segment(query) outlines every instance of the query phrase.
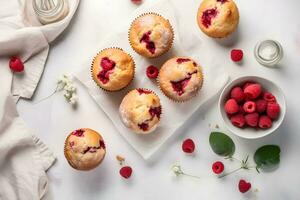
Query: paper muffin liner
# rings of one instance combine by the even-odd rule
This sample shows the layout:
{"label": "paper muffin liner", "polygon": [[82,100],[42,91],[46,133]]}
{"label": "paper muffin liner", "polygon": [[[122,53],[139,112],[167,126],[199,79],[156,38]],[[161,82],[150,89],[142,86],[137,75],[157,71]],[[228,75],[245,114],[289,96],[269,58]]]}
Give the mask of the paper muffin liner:
{"label": "paper muffin liner", "polygon": [[[136,88],[127,92],[125,96],[123,97],[122,102],[124,98],[124,97],[128,95],[131,92],[135,90],[136,90],[140,89],[148,91],[155,95],[159,100],[161,109],[161,113],[159,119],[158,117],[158,122],[153,126],[155,126],[157,127],[153,130],[148,131],[136,132],[130,128],[128,127],[124,124],[125,127],[131,130],[136,134],[141,135],[146,135],[150,134],[156,130],[159,125],[162,118],[164,114],[163,113],[163,107],[161,103],[161,99],[160,99],[159,95],[156,94],[153,90],[145,88],[139,87],[140,88]],[[123,122],[123,118],[121,121]],[[122,118],[121,114],[120,117]]]}
{"label": "paper muffin liner", "polygon": [[[92,79],[99,88],[105,92],[109,92],[107,93],[114,92],[118,92],[124,89],[130,85],[133,80],[135,76],[136,66],[135,60],[133,58],[129,53],[125,51],[121,48],[117,47],[107,47],[109,48],[105,48],[100,51],[96,54],[96,57],[95,55],[91,64],[90,70],[90,74]],[[109,49],[117,49],[123,51],[125,53],[132,59],[134,67],[133,65],[133,75],[131,79],[125,87],[124,85],[124,87],[117,90],[109,90],[105,88],[104,88],[99,84],[97,82],[94,78],[93,75],[93,66],[96,59],[98,55],[104,51],[108,50]]]}
{"label": "paper muffin liner", "polygon": [[[189,98],[185,100],[180,100],[174,99],[168,96],[162,89],[160,85],[159,76],[158,76],[156,80],[158,87],[160,90],[164,95],[166,97],[170,100],[176,103],[184,103],[192,99],[193,98],[194,98],[198,95],[201,90],[203,86],[204,80],[204,75],[202,67],[198,65],[199,69],[200,67],[200,71],[202,79],[202,80],[201,84],[199,88],[195,94]],[[191,60],[195,61],[192,59],[191,59]],[[161,71],[161,68],[160,69]]]}
{"label": "paper muffin liner", "polygon": [[[174,41],[174,30],[171,23],[169,22],[171,21],[161,15],[157,13],[153,12],[147,12],[142,14],[141,14],[134,19],[131,23],[130,27],[128,31],[128,40],[131,47],[136,53],[142,56],[149,58],[156,58],[166,53],[170,50],[173,45]],[[172,35],[172,37],[170,45],[164,50],[166,51],[161,52],[161,53],[154,56],[149,56],[142,54],[137,51],[136,50],[133,45],[130,39],[130,32],[132,28],[133,24],[138,18],[148,15],[150,15],[151,14],[156,15],[163,18],[164,19],[168,21],[171,29]]]}
{"label": "paper muffin liner", "polygon": [[[100,165],[103,161],[106,155],[106,146],[104,150],[105,152],[105,153],[101,160],[100,161],[95,167],[88,169],[81,169],[76,166],[72,161],[70,157],[68,156],[66,146],[67,148],[68,143],[67,143],[70,137],[75,130],[68,134],[68,135],[65,140],[64,145],[64,155],[67,161],[71,167],[77,170],[84,171],[92,170],[93,169]],[[80,129],[75,129],[77,130],[81,129],[86,131],[91,130],[93,129],[85,128],[78,128]],[[100,136],[100,137],[104,143],[105,144],[104,140],[101,134],[97,132]]]}

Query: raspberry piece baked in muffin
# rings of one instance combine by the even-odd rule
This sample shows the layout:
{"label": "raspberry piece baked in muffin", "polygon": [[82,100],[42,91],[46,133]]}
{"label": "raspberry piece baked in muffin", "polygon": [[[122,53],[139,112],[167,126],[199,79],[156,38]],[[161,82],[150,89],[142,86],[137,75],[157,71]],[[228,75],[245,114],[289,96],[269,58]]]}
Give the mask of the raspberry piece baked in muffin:
{"label": "raspberry piece baked in muffin", "polygon": [[197,19],[198,24],[201,30],[207,35],[214,38],[223,38],[229,35],[234,32],[238,25],[239,21],[239,12],[237,7],[235,3],[231,0],[203,0],[198,10]]}
{"label": "raspberry piece baked in muffin", "polygon": [[172,100],[180,102],[188,100],[195,96],[202,86],[203,81],[203,77],[201,68],[195,61],[190,58],[186,57],[176,57],[169,60],[161,67],[158,78],[160,88],[163,93]]}
{"label": "raspberry piece baked in muffin", "polygon": [[132,57],[121,49],[117,48],[108,48],[99,52],[93,61],[91,71],[93,80],[103,89],[109,91],[117,91],[122,89],[128,85],[132,80],[134,76],[134,69],[135,65]]}
{"label": "raspberry piece baked in muffin", "polygon": [[132,130],[133,132],[143,134],[147,134],[155,130],[160,120],[161,114],[161,105],[159,97],[154,93],[151,90],[139,88],[131,91],[124,97],[120,106],[119,109],[120,116],[125,126]]}
{"label": "raspberry piece baked in muffin", "polygon": [[151,58],[153,57],[157,57],[167,52],[171,48],[174,36],[172,26],[171,28],[170,21],[157,14],[153,13],[147,13],[141,15],[134,20],[131,25],[129,32],[129,41],[133,49],[139,54],[143,56]]}
{"label": "raspberry piece baked in muffin", "polygon": [[106,153],[106,149],[104,141],[101,135],[97,132],[91,129],[85,128],[80,129],[76,130],[69,134],[69,135],[66,139],[64,149],[64,154],[68,162],[74,169],[81,170],[90,170],[98,166],[102,162],[104,158]]}

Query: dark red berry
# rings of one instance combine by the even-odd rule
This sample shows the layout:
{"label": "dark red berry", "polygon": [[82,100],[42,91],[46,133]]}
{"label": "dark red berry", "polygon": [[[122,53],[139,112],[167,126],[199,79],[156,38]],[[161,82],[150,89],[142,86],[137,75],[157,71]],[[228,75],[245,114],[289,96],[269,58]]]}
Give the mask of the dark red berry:
{"label": "dark red berry", "polygon": [[243,51],[239,49],[234,49],[232,50],[231,51],[231,57],[232,61],[237,62],[241,61],[243,58]]}
{"label": "dark red berry", "polygon": [[186,139],[182,144],[182,150],[186,153],[193,153],[195,149],[195,144],[192,139]]}
{"label": "dark red berry", "polygon": [[224,170],[224,164],[222,162],[218,161],[214,163],[213,162],[212,169],[215,174],[219,174],[223,172]]}
{"label": "dark red berry", "polygon": [[159,71],[155,66],[151,65],[148,67],[147,68],[146,73],[149,79],[150,78],[152,79],[157,78]]}
{"label": "dark red berry", "polygon": [[122,177],[126,179],[129,179],[127,178],[131,177],[132,172],[132,168],[129,166],[125,166],[121,168],[119,172]]}
{"label": "dark red berry", "polygon": [[19,57],[14,56],[12,57],[11,58],[9,62],[9,65],[10,69],[14,72],[22,72],[24,69],[24,65],[22,61]]}
{"label": "dark red berry", "polygon": [[243,193],[247,192],[251,187],[251,183],[247,182],[244,180],[240,180],[238,186],[240,192]]}

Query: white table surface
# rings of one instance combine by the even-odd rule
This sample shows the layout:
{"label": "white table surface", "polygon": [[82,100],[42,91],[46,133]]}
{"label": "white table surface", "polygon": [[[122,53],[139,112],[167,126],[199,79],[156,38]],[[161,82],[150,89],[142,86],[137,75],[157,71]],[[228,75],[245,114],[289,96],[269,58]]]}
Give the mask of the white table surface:
{"label": "white table surface", "polygon": [[[247,140],[231,135],[236,144],[236,157],[242,158],[248,154],[252,156],[257,147],[266,144],[278,144],[282,147],[280,168],[272,172],[257,174],[255,170],[240,172],[221,180],[214,177],[211,171],[211,164],[216,160],[223,160],[212,152],[209,146],[208,139],[210,131],[208,124],[218,124],[224,131],[216,106],[216,99],[204,110],[199,110],[176,135],[169,140],[150,161],[144,161],[124,140],[117,132],[111,122],[94,102],[82,86],[78,85],[79,105],[75,111],[66,102],[61,93],[52,98],[39,104],[33,103],[54,91],[56,79],[62,74],[78,70],[81,64],[98,50],[96,47],[117,28],[137,7],[128,0],[83,0],[71,24],[64,33],[52,46],[45,71],[35,95],[32,101],[21,100],[18,104],[18,110],[26,122],[35,130],[37,135],[52,149],[58,158],[56,163],[49,171],[50,189],[45,199],[99,200],[144,199],[148,200],[161,199],[266,199],[280,200],[299,199],[300,175],[299,171],[300,159],[299,154],[300,126],[299,119],[300,107],[299,103],[300,69],[300,1],[296,0],[254,0],[250,1],[236,0],[241,16],[239,29],[235,36],[235,42],[233,46],[229,46],[224,42],[217,42],[205,36],[199,31],[203,41],[202,46],[210,45],[214,50],[210,55],[221,64],[225,64],[232,78],[244,75],[261,75],[275,81],[285,92],[288,109],[284,123],[274,134],[259,140]],[[66,161],[63,154],[63,147],[65,138],[69,132],[80,127],[89,127],[101,132],[105,139],[107,147],[107,155],[101,166],[89,172],[82,172],[73,170]],[[257,41],[262,39],[276,39],[282,43],[285,55],[278,69],[272,69],[260,66],[254,59],[253,49]],[[182,3],[182,7],[191,18],[191,23],[186,26],[196,26],[195,17],[200,0],[171,0],[177,3]],[[117,154],[125,155],[127,164],[133,167],[133,175],[128,181],[119,177],[119,165],[115,158]],[[183,177],[175,178],[170,171],[170,167],[174,162],[179,162],[187,172],[201,176],[200,180]],[[188,137],[193,138],[198,147],[194,156],[187,156],[181,150],[181,143],[183,139]],[[234,65],[229,58],[229,52],[232,47],[242,48],[246,56],[242,65]],[[252,184],[254,190],[244,195],[238,192],[237,185],[240,178],[248,179]],[[236,167],[239,163],[229,163],[224,160],[227,171]],[[152,0],[145,0],[146,4]]]}

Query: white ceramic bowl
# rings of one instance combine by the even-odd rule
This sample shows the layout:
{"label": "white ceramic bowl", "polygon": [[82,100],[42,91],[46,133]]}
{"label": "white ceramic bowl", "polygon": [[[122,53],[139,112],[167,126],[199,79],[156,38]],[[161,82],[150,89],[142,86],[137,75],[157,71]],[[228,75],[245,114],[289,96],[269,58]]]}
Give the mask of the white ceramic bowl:
{"label": "white ceramic bowl", "polygon": [[[224,121],[228,129],[236,135],[237,135],[243,138],[251,139],[255,139],[263,137],[270,134],[276,130],[281,124],[284,118],[286,111],[286,104],[284,95],[282,91],[276,84],[271,81],[264,78],[259,77],[255,76],[245,76],[236,79],[232,81],[224,87],[219,99],[219,108],[222,118]],[[274,120],[273,123],[272,127],[268,129],[257,129],[249,127],[245,128],[239,128],[233,125],[232,124],[230,120],[225,111],[224,106],[226,101],[229,97],[231,89],[236,86],[239,85],[244,85],[242,84],[249,81],[252,82],[256,82],[262,85],[263,89],[270,92],[276,97],[277,101],[281,108],[280,115],[277,120]]]}

